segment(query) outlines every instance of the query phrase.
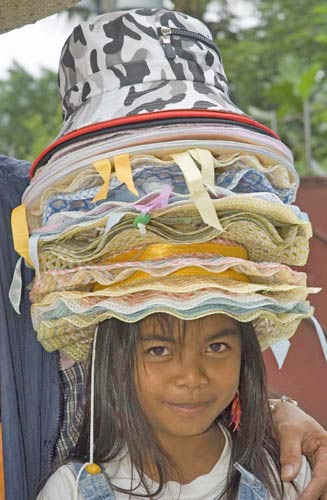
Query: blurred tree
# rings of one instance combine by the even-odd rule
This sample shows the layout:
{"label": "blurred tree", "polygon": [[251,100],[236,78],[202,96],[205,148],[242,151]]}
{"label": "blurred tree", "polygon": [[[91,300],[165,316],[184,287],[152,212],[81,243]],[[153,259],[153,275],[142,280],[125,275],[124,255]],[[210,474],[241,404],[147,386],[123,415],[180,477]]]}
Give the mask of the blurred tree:
{"label": "blurred tree", "polygon": [[[267,89],[264,94],[269,102],[277,109],[277,115],[280,121],[283,133],[287,138],[293,152],[299,160],[298,167],[302,173],[314,173],[310,170],[314,169],[312,153],[313,148],[319,156],[316,146],[318,145],[316,139],[320,129],[317,117],[321,112],[326,111],[323,107],[323,94],[321,91],[321,85],[317,77],[322,70],[322,66],[320,62],[314,62],[303,66],[298,56],[294,54],[289,54],[280,61],[276,75],[271,84]],[[315,129],[315,140],[312,139],[312,129]],[[304,142],[299,140],[299,134],[303,134]],[[314,112],[316,115],[316,120],[312,123],[312,118]],[[325,131],[321,129],[322,134]]]}
{"label": "blurred tree", "polygon": [[327,40],[321,34],[325,32],[325,27],[327,20],[327,13],[323,13],[323,6],[320,0],[281,0],[257,0],[258,25],[249,29],[241,29],[236,32],[226,32],[220,34],[219,41],[224,57],[226,69],[233,84],[233,88],[239,102],[244,107],[250,102],[254,105],[264,105],[268,109],[271,103],[266,99],[265,90],[274,81],[280,62],[289,54],[295,54],[303,68],[314,62],[323,62],[325,58]]}
{"label": "blurred tree", "polygon": [[[120,10],[131,8],[143,7],[148,8],[148,7],[159,8],[163,6],[165,0],[81,0],[78,4],[71,8],[67,12],[70,17],[78,16],[83,20],[87,19],[91,15],[99,15],[109,11]],[[201,2],[202,0],[198,0]]]}
{"label": "blurred tree", "polygon": [[43,69],[40,78],[35,78],[19,65],[15,63],[9,71],[9,78],[0,81],[0,152],[4,154],[32,161],[41,151],[44,147],[52,141],[60,129],[62,120],[57,90],[57,78],[54,72]]}
{"label": "blurred tree", "polygon": [[200,18],[202,19],[206,11],[208,2],[207,0],[175,0],[174,4],[177,11],[184,12],[189,14],[195,17]]}
{"label": "blurred tree", "polygon": [[223,56],[225,69],[229,79],[232,97],[242,109],[246,110],[251,106],[270,111],[276,110],[278,118],[278,132],[294,153],[297,167],[301,173],[309,172],[310,155],[307,140],[309,131],[304,132],[304,117],[311,114],[311,146],[313,158],[327,170],[327,145],[325,140],[327,115],[326,105],[327,99],[326,51],[327,45],[327,37],[325,28],[327,23],[327,4],[319,0],[256,0],[258,22],[255,27],[236,30],[217,31],[217,41]]}
{"label": "blurred tree", "polygon": [[[78,4],[67,10],[69,16],[72,17],[77,16],[84,20],[88,18],[91,15],[102,14],[111,10],[125,9],[127,5],[134,7],[144,7],[142,6],[158,8],[161,4],[164,7],[173,8],[178,11],[187,13],[198,18],[203,18],[204,15],[210,2],[209,0],[174,0],[176,1],[167,0],[141,0],[81,0]],[[230,20],[231,16],[231,12],[229,8],[229,0],[216,0],[219,4],[220,15],[221,19],[219,25],[220,26],[225,23],[227,19]],[[215,23],[211,23],[214,33],[216,32]]]}

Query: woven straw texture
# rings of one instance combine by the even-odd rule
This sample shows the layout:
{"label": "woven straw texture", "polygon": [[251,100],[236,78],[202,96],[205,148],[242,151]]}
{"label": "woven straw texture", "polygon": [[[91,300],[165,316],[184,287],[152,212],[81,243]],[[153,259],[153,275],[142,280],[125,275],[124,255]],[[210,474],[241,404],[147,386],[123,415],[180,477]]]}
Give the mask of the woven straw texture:
{"label": "woven straw texture", "polygon": [[71,7],[79,1],[77,0],[1,0],[0,9],[0,34],[22,26],[29,24],[67,8]]}
{"label": "woven straw texture", "polygon": [[[184,223],[184,233],[181,226],[180,231],[172,231],[167,218],[167,224],[160,223],[153,219],[147,228],[146,236],[141,235],[138,230],[132,227],[132,222],[134,218],[129,221],[127,215],[123,222],[119,224],[109,233],[104,233],[104,225],[101,233],[83,230],[83,238],[74,238],[58,239],[54,242],[39,242],[40,271],[46,271],[52,269],[65,269],[86,263],[95,262],[102,258],[109,258],[120,252],[122,248],[129,248],[133,241],[133,248],[142,248],[145,244],[170,242],[174,243],[183,242],[203,242],[211,240],[220,234],[218,230],[204,225],[198,216],[193,223],[193,232],[190,232],[191,225],[190,220],[183,216],[179,219]],[[308,251],[308,234],[306,234],[310,229],[310,224],[294,225],[286,225],[278,232],[272,223],[260,215],[252,214],[248,217],[244,212],[234,215],[219,218],[224,230],[223,237],[231,241],[239,243],[247,249],[251,261],[279,261],[287,264],[302,265],[306,262]]]}

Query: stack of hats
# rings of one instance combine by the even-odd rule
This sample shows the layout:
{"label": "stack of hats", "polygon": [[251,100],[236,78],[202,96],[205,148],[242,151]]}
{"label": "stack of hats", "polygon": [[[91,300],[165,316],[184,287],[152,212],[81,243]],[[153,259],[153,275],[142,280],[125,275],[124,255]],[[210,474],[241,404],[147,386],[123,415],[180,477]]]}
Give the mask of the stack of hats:
{"label": "stack of hats", "polygon": [[13,212],[14,247],[37,272],[31,291],[33,324],[39,340],[48,351],[59,350],[77,360],[85,359],[98,323],[112,317],[128,322],[135,322],[153,313],[163,312],[188,320],[223,312],[241,322],[252,321],[262,349],[293,335],[302,319],[312,316],[313,310],[306,298],[308,293],[318,291],[306,287],[306,275],[291,269],[289,265],[305,265],[312,228],[305,213],[293,204],[299,181],[290,151],[273,131],[249,118],[231,102],[221,57],[206,26],[202,22],[184,14],[163,10],[136,9],[106,14],[76,27],[64,45],[59,70],[59,86],[63,104],[64,126],[57,139],[35,161],[31,170],[31,182],[23,197],[23,204]]}

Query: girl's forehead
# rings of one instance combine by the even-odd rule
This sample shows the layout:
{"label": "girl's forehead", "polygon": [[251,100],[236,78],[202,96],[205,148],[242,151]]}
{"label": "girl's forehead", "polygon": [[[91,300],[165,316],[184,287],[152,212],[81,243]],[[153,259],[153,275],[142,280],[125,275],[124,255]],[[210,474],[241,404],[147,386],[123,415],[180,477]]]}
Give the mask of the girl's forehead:
{"label": "girl's forehead", "polygon": [[193,320],[184,320],[165,314],[156,314],[144,318],[140,323],[140,332],[142,337],[147,337],[152,335],[170,337],[183,337],[187,333],[197,333],[197,335],[219,333],[226,329],[231,330],[238,330],[238,325],[237,321],[223,314],[216,314]]}

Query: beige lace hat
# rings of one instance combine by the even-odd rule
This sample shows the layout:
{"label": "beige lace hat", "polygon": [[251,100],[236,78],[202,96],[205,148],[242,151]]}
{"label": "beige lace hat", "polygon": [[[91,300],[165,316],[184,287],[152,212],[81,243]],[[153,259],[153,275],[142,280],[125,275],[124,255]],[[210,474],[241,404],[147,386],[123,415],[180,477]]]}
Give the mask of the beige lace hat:
{"label": "beige lace hat", "polygon": [[1,0],[0,5],[0,34],[7,32],[13,29],[21,27],[27,24],[33,23],[41,19],[73,6],[74,4],[78,3],[78,0]]}

